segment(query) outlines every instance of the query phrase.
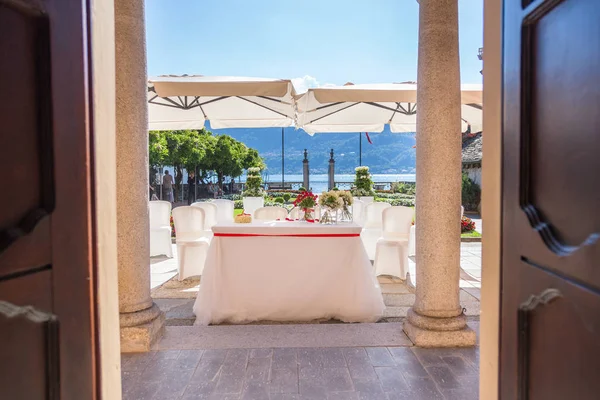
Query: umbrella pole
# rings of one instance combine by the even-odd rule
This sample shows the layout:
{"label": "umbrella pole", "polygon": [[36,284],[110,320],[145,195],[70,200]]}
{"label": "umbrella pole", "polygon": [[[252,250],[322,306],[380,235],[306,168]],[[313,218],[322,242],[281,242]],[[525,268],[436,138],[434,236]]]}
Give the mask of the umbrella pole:
{"label": "umbrella pole", "polygon": [[362,166],[362,132],[360,132],[359,135],[359,166]]}
{"label": "umbrella pole", "polygon": [[281,132],[282,150],[282,190],[286,189],[285,188],[284,181],[285,183],[284,174],[285,174],[284,169],[284,164],[285,166],[284,159],[284,128],[282,128]]}

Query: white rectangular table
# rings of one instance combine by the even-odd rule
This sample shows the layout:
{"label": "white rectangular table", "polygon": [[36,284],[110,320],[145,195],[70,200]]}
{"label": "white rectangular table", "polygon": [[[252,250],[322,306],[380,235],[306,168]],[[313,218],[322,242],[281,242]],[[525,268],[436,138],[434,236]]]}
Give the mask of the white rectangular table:
{"label": "white rectangular table", "polygon": [[223,322],[244,323],[261,320],[276,321],[305,321],[334,318],[347,322],[374,322],[382,317],[385,308],[381,292],[371,264],[360,239],[361,226],[355,224],[323,225],[305,222],[274,221],[246,224],[219,224],[213,227],[214,236],[209,249],[194,310],[196,317],[196,324],[205,325]]}

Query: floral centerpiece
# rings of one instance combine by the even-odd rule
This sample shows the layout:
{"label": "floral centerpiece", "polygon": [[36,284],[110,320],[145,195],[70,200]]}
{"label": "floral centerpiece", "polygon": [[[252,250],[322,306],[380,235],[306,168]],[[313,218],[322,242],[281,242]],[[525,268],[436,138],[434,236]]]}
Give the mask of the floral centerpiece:
{"label": "floral centerpiece", "polygon": [[312,192],[304,190],[300,192],[293,204],[295,207],[299,207],[304,213],[304,217],[303,217],[305,221],[314,222],[314,218],[313,214],[315,205],[316,205],[318,196],[314,195]]}
{"label": "floral centerpiece", "polygon": [[353,203],[353,197],[350,191],[339,191],[338,194],[341,199],[342,199],[343,203],[341,210],[340,220],[344,222],[352,222],[352,215],[349,208]]}
{"label": "floral centerpiece", "polygon": [[336,222],[337,216],[337,210],[344,206],[344,201],[339,195],[339,191],[331,190],[333,191],[323,192],[319,198],[319,205],[325,210],[321,217],[321,223],[327,224],[331,224]]}
{"label": "floral centerpiece", "polygon": [[246,186],[242,194],[244,209],[244,213],[252,215],[255,210],[264,206],[264,198],[265,192],[262,186],[261,168],[253,167],[247,169]]}
{"label": "floral centerpiece", "polygon": [[372,181],[368,166],[363,166],[355,168],[355,176],[354,187],[351,192],[353,196],[360,197],[372,197],[376,194],[373,189],[373,181]]}

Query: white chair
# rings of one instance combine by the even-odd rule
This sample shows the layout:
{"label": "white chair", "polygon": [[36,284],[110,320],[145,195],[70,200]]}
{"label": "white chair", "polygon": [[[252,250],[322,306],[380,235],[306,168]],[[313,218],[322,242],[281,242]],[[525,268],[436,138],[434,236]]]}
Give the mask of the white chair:
{"label": "white chair", "polygon": [[289,212],[288,217],[290,219],[295,220],[299,219],[300,215],[300,209],[299,207],[295,207]]}
{"label": "white chair", "polygon": [[374,202],[366,205],[364,215],[364,227],[361,234],[361,238],[362,240],[370,260],[374,261],[377,241],[381,236],[382,232],[382,215],[383,211],[391,206],[391,204],[382,202]]}
{"label": "white chair", "polygon": [[376,275],[389,275],[405,279],[408,271],[408,245],[409,237],[413,216],[413,209],[409,207],[397,206],[384,209],[382,216],[382,236],[377,240],[374,266]]}
{"label": "white chair", "polygon": [[173,258],[170,218],[171,214],[171,203],[167,201],[162,201],[158,200],[149,202],[150,241],[150,257],[154,256],[165,255],[170,258]]}
{"label": "white chair", "polygon": [[191,205],[194,207],[200,208],[204,210],[204,235],[209,241],[212,240],[213,235],[212,228],[217,222],[218,209],[217,205],[211,202],[196,202]]}
{"label": "white chair", "polygon": [[266,207],[262,207],[255,210],[254,215],[254,220],[263,221],[285,220],[288,216],[288,212],[285,208],[276,206],[268,206]]}
{"label": "white chair", "polygon": [[[416,254],[416,227],[414,224],[411,228],[410,232],[409,241],[409,256],[415,256]],[[464,214],[464,206],[461,206],[461,221]]]}
{"label": "white chair", "polygon": [[234,201],[223,199],[217,199],[212,202],[217,206],[218,211],[217,212],[217,223],[227,223],[234,222],[234,215],[233,217],[234,209]]}
{"label": "white chair", "polygon": [[205,218],[204,208],[188,206],[174,208],[173,213],[176,236],[176,241],[178,257],[178,279],[182,280],[188,277],[202,275],[205,261],[209,245],[208,239],[204,236]]}
{"label": "white chair", "polygon": [[363,218],[364,214],[365,203],[361,200],[360,201],[357,197],[353,198],[352,211],[353,222],[354,222],[361,226],[364,224]]}

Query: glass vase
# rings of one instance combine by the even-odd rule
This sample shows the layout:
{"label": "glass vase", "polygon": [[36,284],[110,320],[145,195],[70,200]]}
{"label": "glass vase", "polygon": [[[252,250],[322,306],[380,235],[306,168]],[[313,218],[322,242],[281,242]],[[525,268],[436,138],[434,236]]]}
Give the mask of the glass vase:
{"label": "glass vase", "polygon": [[300,220],[302,220],[308,222],[314,222],[314,210],[309,208],[305,208],[301,210]]}
{"label": "glass vase", "polygon": [[337,210],[332,208],[324,207],[323,210],[320,221],[321,224],[336,224],[337,222]]}
{"label": "glass vase", "polygon": [[353,221],[353,217],[347,205],[344,205],[340,211],[339,212],[339,221],[342,222],[351,222]]}

